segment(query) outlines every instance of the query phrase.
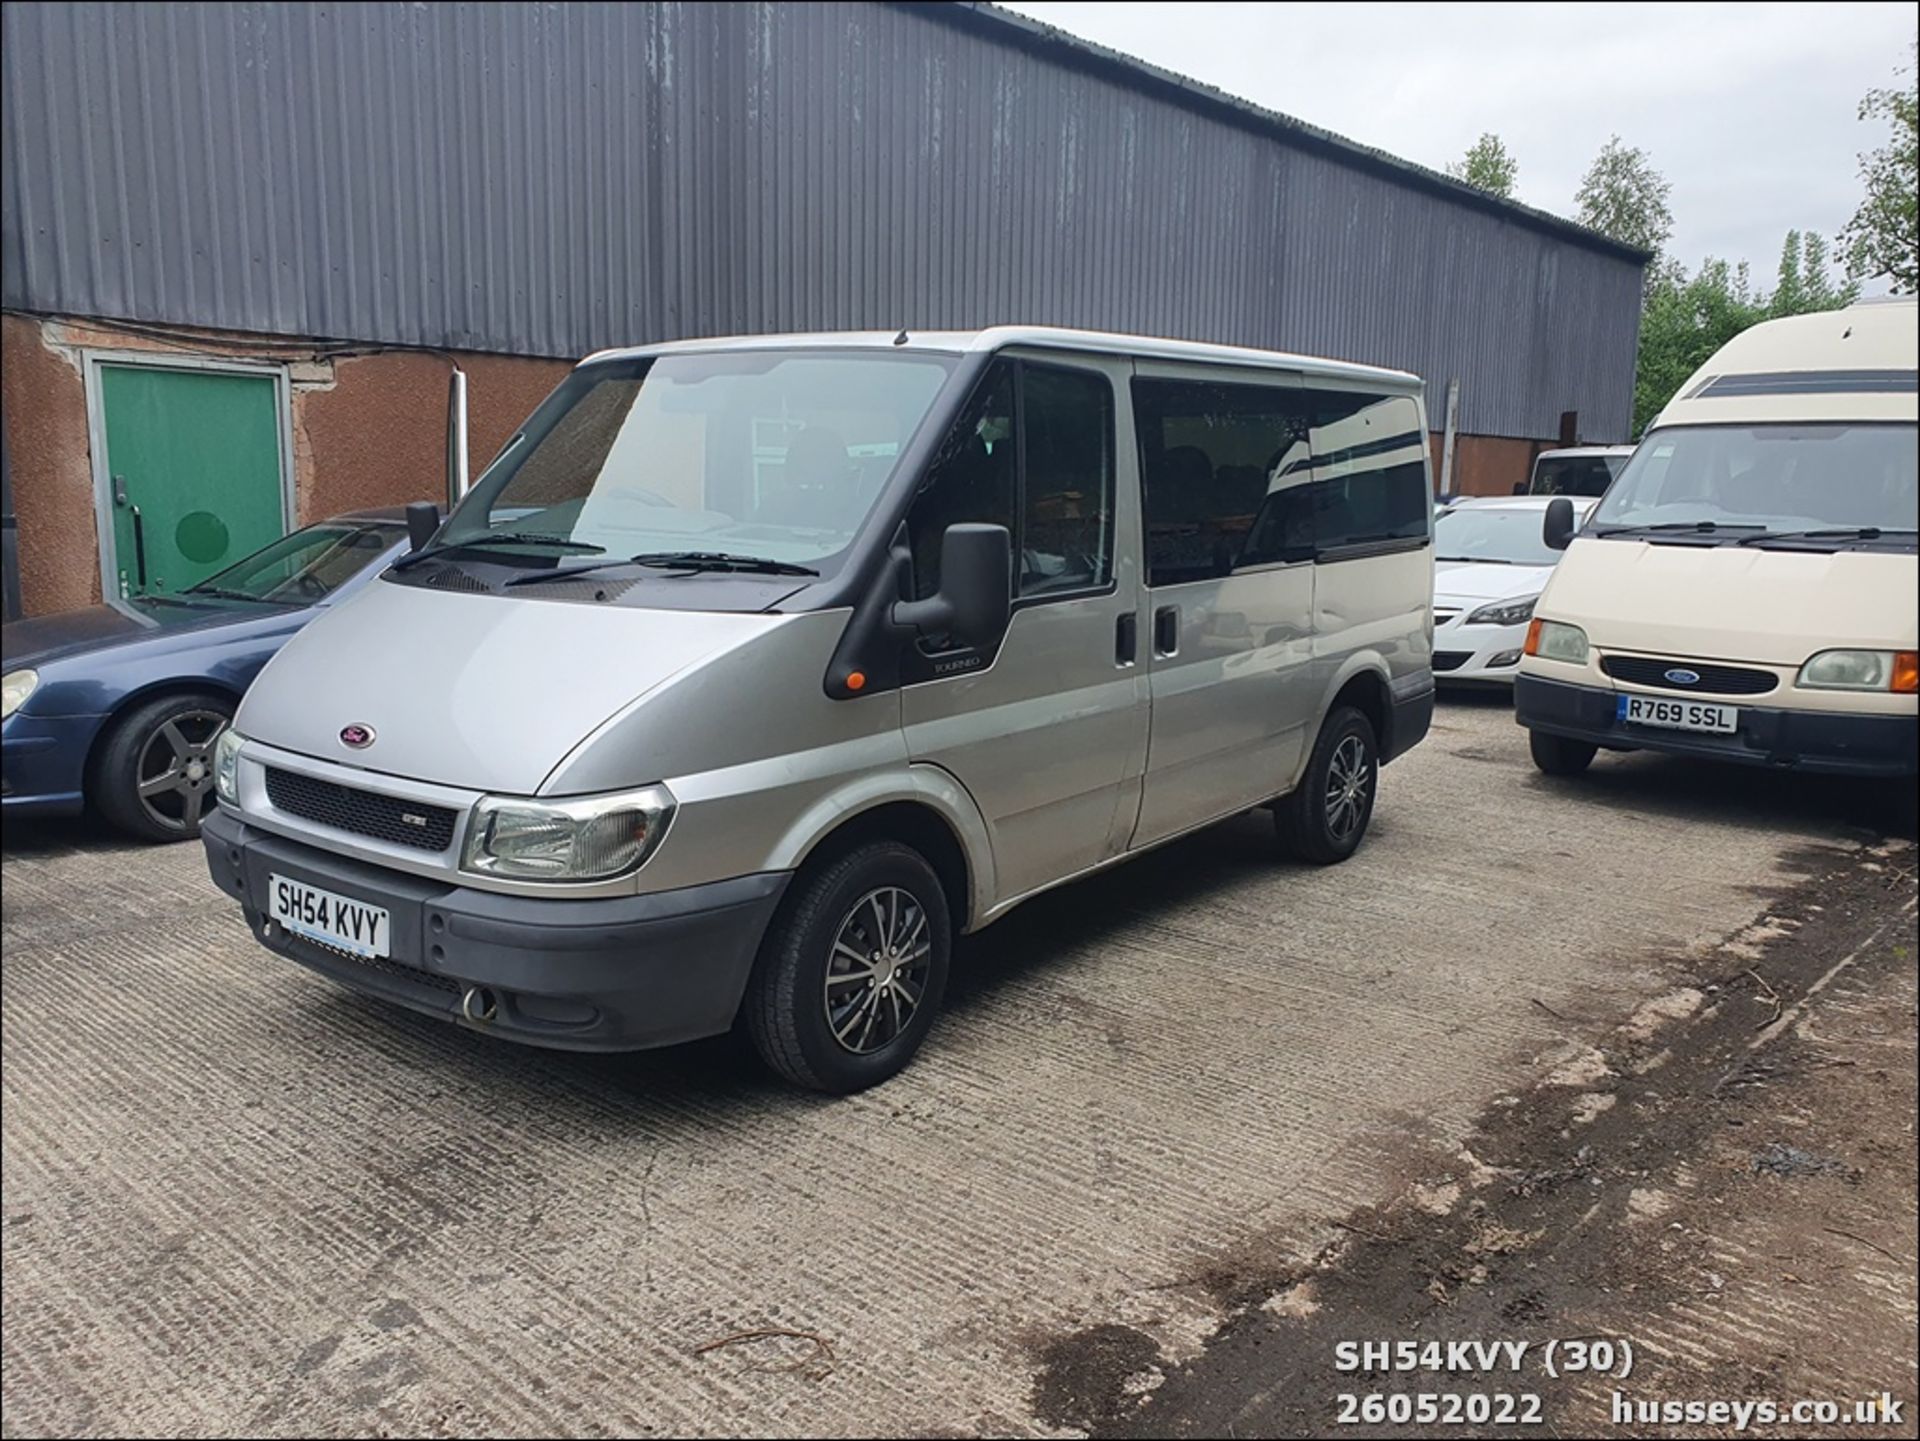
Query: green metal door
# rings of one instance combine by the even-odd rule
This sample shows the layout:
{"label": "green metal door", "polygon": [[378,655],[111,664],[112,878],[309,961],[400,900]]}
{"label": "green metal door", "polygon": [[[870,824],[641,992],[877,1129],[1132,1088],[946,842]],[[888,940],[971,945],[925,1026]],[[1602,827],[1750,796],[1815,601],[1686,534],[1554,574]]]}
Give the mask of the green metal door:
{"label": "green metal door", "polygon": [[111,578],[121,595],[177,592],[202,580],[285,533],[278,392],[274,376],[102,362],[97,375],[105,437],[113,547]]}

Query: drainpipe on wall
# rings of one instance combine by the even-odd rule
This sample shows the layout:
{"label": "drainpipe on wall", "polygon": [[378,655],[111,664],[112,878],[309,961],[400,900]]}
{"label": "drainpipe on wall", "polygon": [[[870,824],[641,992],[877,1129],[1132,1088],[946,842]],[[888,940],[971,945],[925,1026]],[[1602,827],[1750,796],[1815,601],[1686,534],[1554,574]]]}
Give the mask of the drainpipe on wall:
{"label": "drainpipe on wall", "polygon": [[1459,382],[1457,377],[1449,380],[1446,400],[1440,481],[1438,495],[1452,495],[1452,480],[1457,430],[1457,418],[1459,395]]}
{"label": "drainpipe on wall", "polygon": [[448,504],[456,505],[466,492],[469,484],[469,470],[467,376],[456,362],[449,379],[447,454],[448,458]]}

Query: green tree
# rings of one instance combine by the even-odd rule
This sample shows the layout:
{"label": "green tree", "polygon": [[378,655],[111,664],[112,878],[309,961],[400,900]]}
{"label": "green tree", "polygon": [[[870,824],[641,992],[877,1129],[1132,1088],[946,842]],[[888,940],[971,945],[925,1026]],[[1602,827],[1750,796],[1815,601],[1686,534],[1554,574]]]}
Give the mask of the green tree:
{"label": "green tree", "polygon": [[[1903,89],[1872,89],[1862,101],[1858,118],[1890,120],[1893,136],[1885,146],[1859,157],[1866,196],[1840,236],[1850,274],[1857,278],[1889,278],[1896,293],[1913,293],[1920,288],[1920,244],[1916,230],[1916,195],[1920,188],[1920,134],[1915,113],[1920,109],[1920,63],[1906,68],[1911,80]],[[1920,60],[1920,41],[1913,48]]]}
{"label": "green tree", "polygon": [[1637,436],[1691,375],[1734,335],[1763,320],[1838,308],[1851,303],[1858,295],[1857,282],[1834,283],[1825,239],[1816,232],[1791,231],[1784,242],[1774,290],[1770,295],[1754,291],[1747,266],[1709,258],[1691,277],[1676,261],[1656,261],[1647,278],[1637,359],[1633,433]]}
{"label": "green tree", "polygon": [[1617,240],[1658,254],[1672,234],[1673,220],[1667,201],[1671,191],[1670,183],[1654,169],[1648,153],[1625,144],[1614,134],[1598,154],[1575,195],[1581,224]]}
{"label": "green tree", "polygon": [[1447,174],[1468,184],[1502,198],[1511,198],[1517,179],[1517,162],[1496,134],[1484,133],[1468,150],[1462,160],[1447,167]]}
{"label": "green tree", "polygon": [[1835,283],[1827,242],[1818,232],[1789,231],[1784,243],[1774,291],[1764,302],[1767,318],[1830,310],[1850,304],[1858,297],[1859,284],[1851,280]]}

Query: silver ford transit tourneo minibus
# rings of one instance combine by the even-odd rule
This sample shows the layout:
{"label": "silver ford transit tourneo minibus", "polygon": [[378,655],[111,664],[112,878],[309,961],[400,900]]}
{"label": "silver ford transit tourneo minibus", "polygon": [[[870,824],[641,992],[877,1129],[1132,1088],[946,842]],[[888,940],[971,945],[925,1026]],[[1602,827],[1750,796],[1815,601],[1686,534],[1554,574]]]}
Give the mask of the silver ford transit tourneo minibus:
{"label": "silver ford transit tourneo minibus", "polygon": [[767,1063],[794,1083],[843,1093],[882,1081],[911,1059],[940,1006],[954,935],[984,927],[1027,898],[1249,807],[1272,805],[1283,850],[1314,863],[1346,859],[1366,832],[1380,766],[1421,739],[1431,718],[1431,508],[1421,382],[1408,374],[1275,353],[1049,329],[1003,328],[972,334],[843,334],[676,343],[591,356],[538,408],[435,535],[279,652],[248,693],[217,754],[218,813],[203,828],[210,868],[267,947],[358,990],[518,1041],[589,1050],[640,1049],[746,1027]]}

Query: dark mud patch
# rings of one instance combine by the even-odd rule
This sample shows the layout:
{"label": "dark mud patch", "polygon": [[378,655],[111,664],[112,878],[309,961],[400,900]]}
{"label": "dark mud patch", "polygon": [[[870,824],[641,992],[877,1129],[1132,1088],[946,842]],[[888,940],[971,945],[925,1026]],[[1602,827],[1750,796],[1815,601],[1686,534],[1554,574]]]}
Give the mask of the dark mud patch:
{"label": "dark mud patch", "polygon": [[[1611,1423],[1604,1386],[1549,1378],[1538,1361],[1547,1341],[1594,1334],[1638,1339],[1631,1394],[1640,1399],[1815,1397],[1906,1387],[1909,1421],[1889,1428],[1848,1426],[1848,1435],[1911,1434],[1916,1193],[1913,850],[1802,855],[1805,880],[1770,898],[1760,925],[1704,959],[1683,984],[1587,1047],[1568,1034],[1574,1059],[1534,1089],[1491,1106],[1460,1154],[1417,1161],[1407,1196],[1332,1222],[1335,1240],[1307,1259],[1280,1237],[1254,1237],[1192,1277],[1229,1315],[1196,1359],[1171,1365],[1142,1332],[1099,1326],[1046,1342],[1033,1406],[1040,1421],[1104,1436],[1486,1435],[1493,1427],[1339,1424],[1342,1393],[1539,1393],[1540,1422],[1497,1427],[1499,1435],[1633,1434]],[[1529,1354],[1520,1372],[1472,1374],[1337,1371],[1339,1342],[1527,1341]],[[1793,1434],[1793,1427],[1755,1425],[1748,1434]]]}

